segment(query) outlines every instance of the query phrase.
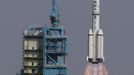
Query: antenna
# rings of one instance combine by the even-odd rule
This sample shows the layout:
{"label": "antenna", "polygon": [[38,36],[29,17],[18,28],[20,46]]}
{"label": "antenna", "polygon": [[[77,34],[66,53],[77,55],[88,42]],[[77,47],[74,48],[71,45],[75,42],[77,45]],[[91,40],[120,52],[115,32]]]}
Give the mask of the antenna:
{"label": "antenna", "polygon": [[59,18],[59,14],[56,3],[56,0],[52,0],[52,11],[50,17],[51,23],[53,27],[57,27],[58,26],[60,21]]}

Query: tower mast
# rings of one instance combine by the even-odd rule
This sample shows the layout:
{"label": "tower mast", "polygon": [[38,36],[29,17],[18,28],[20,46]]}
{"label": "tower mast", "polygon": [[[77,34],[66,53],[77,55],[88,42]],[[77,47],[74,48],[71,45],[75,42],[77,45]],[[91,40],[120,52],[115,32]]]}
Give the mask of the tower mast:
{"label": "tower mast", "polygon": [[58,26],[60,21],[59,18],[59,14],[56,2],[56,0],[52,0],[52,11],[50,17],[51,23],[53,27],[57,27]]}

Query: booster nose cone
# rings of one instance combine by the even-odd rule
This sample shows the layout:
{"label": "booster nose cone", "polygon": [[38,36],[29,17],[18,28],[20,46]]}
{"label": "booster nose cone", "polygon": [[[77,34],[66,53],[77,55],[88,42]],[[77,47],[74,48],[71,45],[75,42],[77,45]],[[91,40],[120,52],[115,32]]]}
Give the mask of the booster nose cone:
{"label": "booster nose cone", "polygon": [[97,32],[97,34],[102,35],[103,35],[103,30],[101,29],[100,28]]}
{"label": "booster nose cone", "polygon": [[89,34],[93,34],[93,32],[91,28],[89,31]]}

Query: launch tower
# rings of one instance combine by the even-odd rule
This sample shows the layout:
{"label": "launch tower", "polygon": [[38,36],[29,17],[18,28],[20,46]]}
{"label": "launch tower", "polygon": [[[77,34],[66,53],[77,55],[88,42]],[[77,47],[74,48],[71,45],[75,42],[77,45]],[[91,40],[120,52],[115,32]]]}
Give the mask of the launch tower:
{"label": "launch tower", "polygon": [[51,26],[50,27],[46,27],[44,28],[43,41],[44,44],[43,47],[44,45],[43,50],[43,75],[66,75],[66,71],[65,58],[67,53],[66,46],[67,39],[64,28],[62,28],[64,27],[59,25],[60,22],[59,15],[56,3],[56,0],[52,0],[52,12],[50,16],[51,24]]}
{"label": "launch tower", "polygon": [[52,0],[52,11],[50,16],[51,24],[50,26],[45,26],[41,27],[37,26],[32,26],[25,30],[24,29],[23,40],[23,67],[21,71],[22,72],[16,75],[67,75],[67,70],[65,62],[65,60],[67,53],[67,39],[64,28],[60,24],[60,18],[56,3],[56,0]]}

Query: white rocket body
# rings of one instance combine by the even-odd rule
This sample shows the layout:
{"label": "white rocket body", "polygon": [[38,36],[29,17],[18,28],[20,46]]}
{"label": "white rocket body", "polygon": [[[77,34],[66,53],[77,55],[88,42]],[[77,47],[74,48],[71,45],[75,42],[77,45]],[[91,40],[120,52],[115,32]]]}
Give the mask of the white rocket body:
{"label": "white rocket body", "polygon": [[92,26],[92,28],[90,28],[88,36],[88,41],[89,39],[88,43],[89,47],[88,45],[88,52],[87,61],[94,63],[100,63],[104,61],[104,56],[103,55],[104,49],[103,45],[104,46],[103,38],[104,38],[103,34],[103,30],[101,29],[100,28],[100,0],[93,0],[93,13],[92,18],[93,16],[92,23],[93,21]]}

